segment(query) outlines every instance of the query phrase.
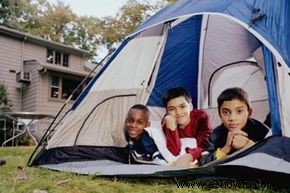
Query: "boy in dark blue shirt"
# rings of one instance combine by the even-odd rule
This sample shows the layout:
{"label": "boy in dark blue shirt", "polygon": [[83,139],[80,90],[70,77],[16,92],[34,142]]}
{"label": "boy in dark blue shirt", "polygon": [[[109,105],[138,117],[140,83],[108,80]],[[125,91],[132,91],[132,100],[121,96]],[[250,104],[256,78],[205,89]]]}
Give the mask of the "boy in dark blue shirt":
{"label": "boy in dark blue shirt", "polygon": [[149,109],[145,105],[137,104],[130,108],[127,116],[126,123],[126,137],[128,141],[128,146],[130,153],[129,155],[134,159],[129,158],[129,162],[133,161],[137,162],[148,163],[165,164],[166,163],[159,151],[153,139],[149,135],[145,128],[150,126],[149,118],[150,114]]}
{"label": "boy in dark blue shirt", "polygon": [[222,124],[213,130],[213,133],[210,135],[206,145],[206,150],[199,161],[199,165],[203,165],[208,163],[212,161],[221,159],[235,152],[240,149],[248,147],[261,140],[265,138],[269,130],[264,124],[252,118],[251,117],[252,110],[250,106],[250,103],[247,92],[242,89],[237,87],[229,88],[223,91],[219,96],[217,100],[218,104],[218,109]]}

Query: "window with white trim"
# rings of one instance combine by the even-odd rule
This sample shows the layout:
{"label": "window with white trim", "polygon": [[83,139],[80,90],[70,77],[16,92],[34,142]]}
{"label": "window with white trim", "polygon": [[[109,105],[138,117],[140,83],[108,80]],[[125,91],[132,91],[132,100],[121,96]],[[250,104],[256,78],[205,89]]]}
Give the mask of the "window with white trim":
{"label": "window with white trim", "polygon": [[[58,75],[52,75],[51,78],[51,82],[50,97],[55,99],[59,99],[66,100],[71,95],[74,90],[81,82],[81,80],[78,80],[73,78],[57,76]],[[72,97],[71,100],[76,100],[79,95],[82,91],[82,87],[78,89]]]}
{"label": "window with white trim", "polygon": [[56,64],[61,66],[68,67],[69,65],[69,54],[60,52],[61,51],[57,51],[52,49],[47,49],[47,54],[46,61],[47,63]]}
{"label": "window with white trim", "polygon": [[52,76],[51,83],[51,98],[61,98],[59,97],[60,95],[60,78],[57,76]]}

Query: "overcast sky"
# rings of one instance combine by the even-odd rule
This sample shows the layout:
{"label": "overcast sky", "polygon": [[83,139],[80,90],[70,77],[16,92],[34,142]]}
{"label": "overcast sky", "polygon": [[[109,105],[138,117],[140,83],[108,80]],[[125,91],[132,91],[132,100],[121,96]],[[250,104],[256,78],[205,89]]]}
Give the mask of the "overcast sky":
{"label": "overcast sky", "polygon": [[[116,14],[122,6],[123,5],[128,1],[126,0],[61,0],[66,4],[70,5],[71,8],[74,13],[80,16],[95,16],[101,18],[101,17],[110,16],[115,16]],[[58,1],[54,0],[47,0],[52,3],[56,3]]]}

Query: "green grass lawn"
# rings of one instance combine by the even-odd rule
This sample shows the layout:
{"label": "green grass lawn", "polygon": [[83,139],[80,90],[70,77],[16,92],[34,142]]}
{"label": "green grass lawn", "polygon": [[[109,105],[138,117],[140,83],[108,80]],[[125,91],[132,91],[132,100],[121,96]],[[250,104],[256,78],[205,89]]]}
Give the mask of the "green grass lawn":
{"label": "green grass lawn", "polygon": [[[195,186],[191,187],[178,187],[174,179],[144,179],[140,178],[136,179],[128,178],[106,178],[93,176],[81,175],[70,173],[59,172],[33,167],[27,167],[26,164],[29,157],[33,150],[33,147],[7,147],[3,148],[0,148],[0,158],[5,159],[7,164],[0,166],[0,193],[40,193],[44,192],[51,193],[113,193],[139,193],[143,192],[158,193],[165,193],[202,192],[240,192],[249,193],[264,192],[262,193],[271,192],[288,192],[287,189],[280,189],[262,188],[258,189],[242,188],[203,188]],[[27,179],[19,179],[19,173],[24,172],[26,175]],[[24,166],[23,172],[18,166]],[[194,182],[194,180],[189,180],[190,182]]]}

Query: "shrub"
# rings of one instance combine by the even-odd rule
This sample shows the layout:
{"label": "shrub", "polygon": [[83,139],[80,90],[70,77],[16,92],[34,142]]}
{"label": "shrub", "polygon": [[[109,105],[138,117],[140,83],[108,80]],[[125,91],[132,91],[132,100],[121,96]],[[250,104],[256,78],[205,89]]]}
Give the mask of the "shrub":
{"label": "shrub", "polygon": [[6,88],[5,85],[1,84],[0,85],[0,111],[4,112],[11,111],[12,106],[11,101],[8,97],[8,93]]}

